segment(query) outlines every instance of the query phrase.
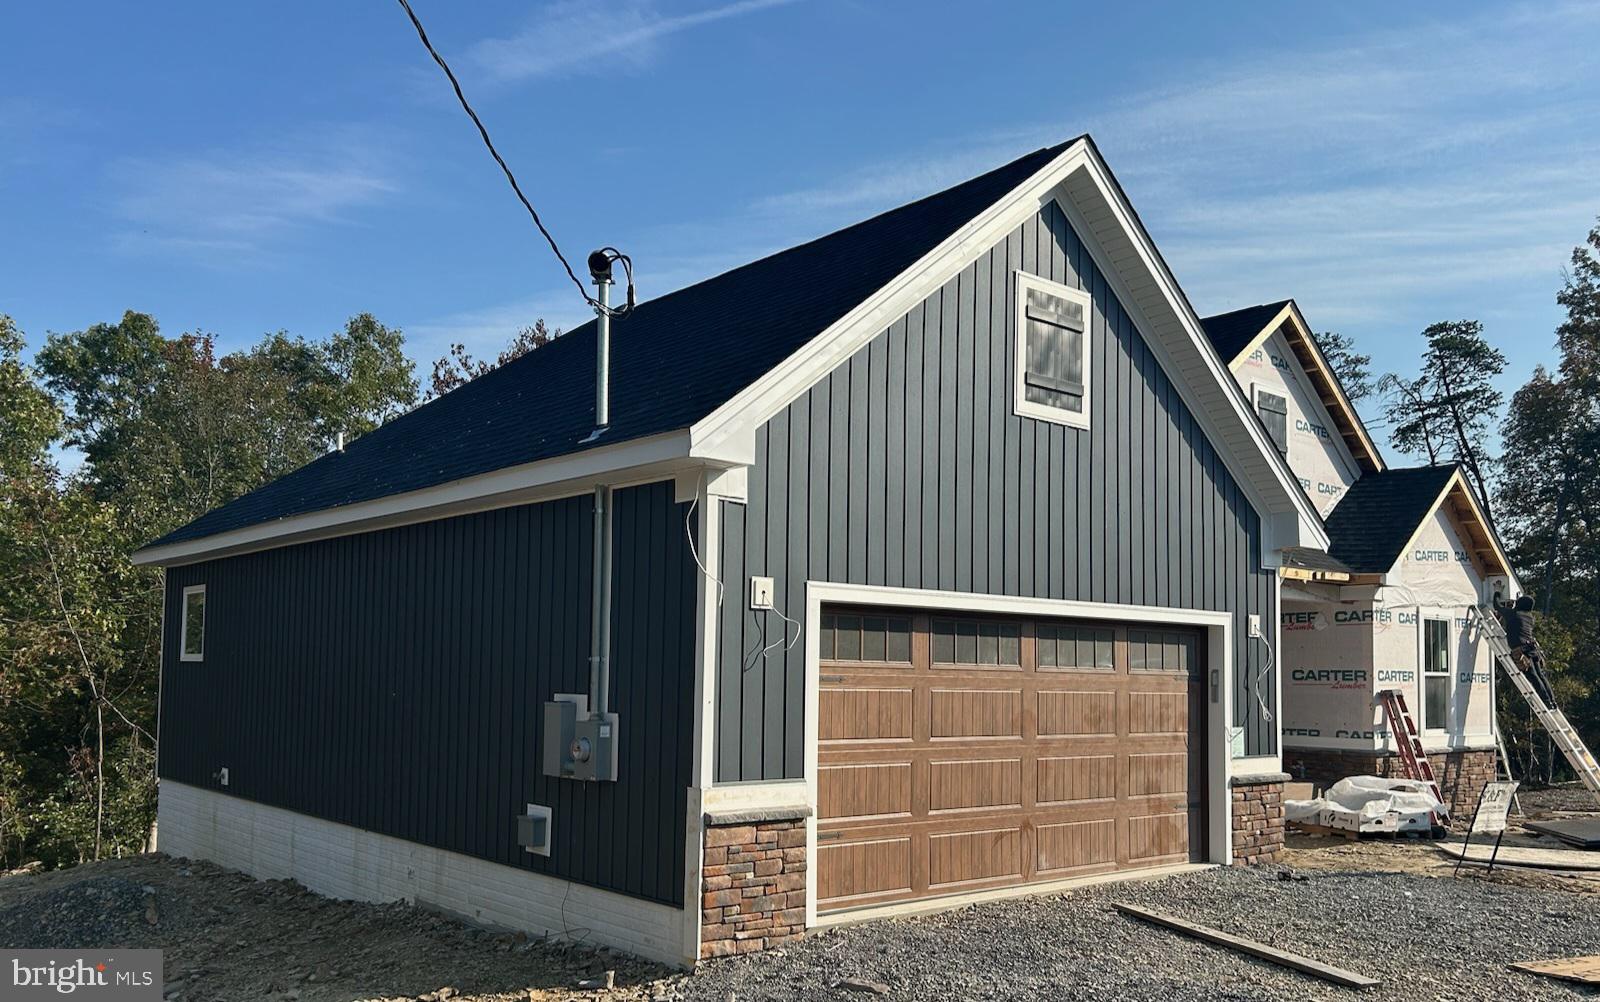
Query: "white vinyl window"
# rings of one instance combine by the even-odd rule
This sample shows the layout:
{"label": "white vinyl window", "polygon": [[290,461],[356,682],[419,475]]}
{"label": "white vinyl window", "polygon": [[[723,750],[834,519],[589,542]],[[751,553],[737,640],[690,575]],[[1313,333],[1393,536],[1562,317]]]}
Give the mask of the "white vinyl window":
{"label": "white vinyl window", "polygon": [[1289,451],[1288,438],[1288,423],[1287,400],[1285,396],[1257,387],[1256,392],[1256,404],[1259,417],[1280,453],[1287,457]]}
{"label": "white vinyl window", "polygon": [[1017,276],[1017,374],[1015,412],[1020,415],[1086,429],[1089,425],[1090,381],[1090,323],[1092,315],[1092,300],[1088,293],[1018,271]]}
{"label": "white vinyl window", "polygon": [[1446,619],[1424,619],[1423,624],[1423,726],[1425,730],[1442,731],[1448,729],[1449,721],[1451,679],[1449,625]]}
{"label": "white vinyl window", "polygon": [[205,629],[206,589],[204,585],[184,587],[182,595],[180,630],[180,660],[188,662],[203,661]]}

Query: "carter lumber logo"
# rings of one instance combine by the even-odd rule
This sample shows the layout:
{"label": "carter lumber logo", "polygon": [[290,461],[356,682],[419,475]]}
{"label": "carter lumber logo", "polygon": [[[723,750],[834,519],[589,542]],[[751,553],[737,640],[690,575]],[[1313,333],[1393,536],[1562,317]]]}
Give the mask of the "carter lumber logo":
{"label": "carter lumber logo", "polygon": [[1314,685],[1325,685],[1335,689],[1344,688],[1358,688],[1366,685],[1369,675],[1365,669],[1316,669],[1298,668],[1291,670],[1291,682]]}
{"label": "carter lumber logo", "polygon": [[5,959],[9,961],[9,978],[0,982],[0,1001],[36,999],[82,992],[94,998],[132,1001],[161,998],[161,953],[157,950],[118,950],[95,954],[55,950],[5,950]]}
{"label": "carter lumber logo", "polygon": [[1330,440],[1330,435],[1325,426],[1316,422],[1311,422],[1301,418],[1296,418],[1294,424],[1296,430],[1322,440]]}

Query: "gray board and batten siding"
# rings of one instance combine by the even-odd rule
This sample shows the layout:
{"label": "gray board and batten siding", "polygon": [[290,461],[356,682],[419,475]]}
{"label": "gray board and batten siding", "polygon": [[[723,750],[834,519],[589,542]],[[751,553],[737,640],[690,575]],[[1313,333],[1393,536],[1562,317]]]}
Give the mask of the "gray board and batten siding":
{"label": "gray board and batten siding", "polygon": [[[785,635],[782,618],[749,610],[743,583],[755,574],[775,577],[778,609],[803,622],[805,580],[1005,595],[1234,611],[1235,725],[1243,725],[1246,755],[1275,754],[1277,737],[1251,689],[1251,678],[1266,662],[1263,645],[1245,635],[1248,614],[1276,623],[1274,571],[1261,569],[1261,521],[1112,292],[1059,206],[1052,202],[760,428],[747,503],[722,502],[719,577],[729,585],[719,622],[715,770],[717,782],[792,779],[804,776],[805,643],[760,652]],[[1014,415],[1014,272],[1019,270],[1091,292],[1094,303],[1091,342],[1091,429],[1084,431]],[[1260,699],[1274,706],[1276,675],[1260,682]]]}
{"label": "gray board and batten siding", "polygon": [[[167,615],[162,713],[170,721],[159,750],[161,777],[360,828],[659,902],[683,905],[686,795],[692,770],[696,571],[688,553],[684,510],[667,482],[616,491],[612,703],[623,728],[617,783],[587,783],[545,777],[539,765],[541,705],[556,692],[587,692],[594,501],[587,495],[384,529],[172,568],[167,573],[167,609],[177,610],[184,586],[207,585],[205,660],[187,663],[177,658],[179,616]],[[528,801],[553,806],[553,853],[546,859],[516,846],[515,816]],[[224,765],[231,773],[225,789],[213,776]]]}

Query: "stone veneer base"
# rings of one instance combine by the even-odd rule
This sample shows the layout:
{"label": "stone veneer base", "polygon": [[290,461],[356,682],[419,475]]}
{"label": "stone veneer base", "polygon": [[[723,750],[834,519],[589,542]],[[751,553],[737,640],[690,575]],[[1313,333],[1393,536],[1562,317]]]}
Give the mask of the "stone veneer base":
{"label": "stone veneer base", "polygon": [[1232,861],[1234,865],[1255,865],[1277,863],[1283,858],[1285,831],[1283,804],[1283,785],[1290,777],[1282,772],[1256,776],[1236,776],[1231,779],[1232,829]]}
{"label": "stone veneer base", "polygon": [[703,853],[700,955],[702,959],[760,951],[803,935],[806,921],[807,835],[805,811],[706,815]]}

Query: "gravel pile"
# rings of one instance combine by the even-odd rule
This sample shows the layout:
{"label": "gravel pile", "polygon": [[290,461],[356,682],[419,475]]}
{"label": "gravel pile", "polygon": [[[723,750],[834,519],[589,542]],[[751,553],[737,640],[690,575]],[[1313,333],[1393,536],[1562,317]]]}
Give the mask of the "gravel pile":
{"label": "gravel pile", "polygon": [[[1404,874],[1318,873],[1287,881],[1288,871],[1220,869],[1159,880],[1106,885],[1055,896],[973,906],[957,912],[845,928],[811,937],[777,955],[735,958],[706,966],[699,977],[677,987],[693,1000],[837,999],[846,991],[859,998],[937,999],[1084,998],[1174,1000],[1324,998],[1541,1000],[1591,997],[1561,983],[1505,969],[1507,962],[1600,953],[1600,902],[1595,896],[1503,886],[1470,877],[1457,881]],[[1113,900],[1151,907],[1387,981],[1386,986],[1358,994],[1120,915],[1108,906]]]}
{"label": "gravel pile", "polygon": [[16,904],[0,907],[0,944],[13,948],[30,949],[102,947],[107,946],[142,946],[149,935],[147,916],[154,894],[154,888],[117,876],[102,876],[43,892]]}
{"label": "gravel pile", "polygon": [[1522,808],[1531,816],[1535,817],[1552,812],[1570,812],[1593,813],[1600,811],[1600,804],[1592,793],[1576,782],[1543,789],[1530,788],[1519,790],[1519,796]]}

